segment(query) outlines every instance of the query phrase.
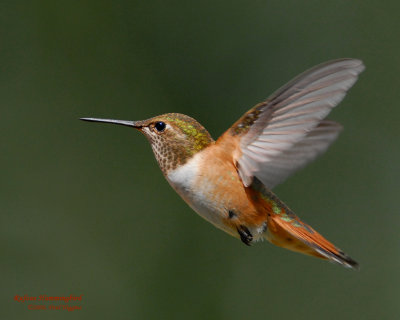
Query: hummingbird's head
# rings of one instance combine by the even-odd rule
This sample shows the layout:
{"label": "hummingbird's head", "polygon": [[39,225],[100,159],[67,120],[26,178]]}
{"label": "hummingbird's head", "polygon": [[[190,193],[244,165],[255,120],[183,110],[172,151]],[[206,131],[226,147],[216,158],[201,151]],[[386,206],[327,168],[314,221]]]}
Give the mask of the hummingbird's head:
{"label": "hummingbird's head", "polygon": [[198,152],[202,150],[214,142],[214,141],[206,129],[194,119],[183,114],[175,113],[168,113],[145,120],[139,121],[130,121],[90,118],[82,118],[82,120],[119,124],[132,127],[142,132],[146,137],[150,143],[156,158],[161,169],[165,175],[170,171],[185,163]]}

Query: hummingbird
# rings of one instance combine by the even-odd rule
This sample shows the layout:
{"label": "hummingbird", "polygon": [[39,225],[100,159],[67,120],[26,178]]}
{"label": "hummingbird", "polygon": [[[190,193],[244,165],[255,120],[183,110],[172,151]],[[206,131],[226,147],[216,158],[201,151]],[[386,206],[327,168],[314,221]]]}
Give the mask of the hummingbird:
{"label": "hummingbird", "polygon": [[349,268],[358,269],[358,263],[343,252],[302,220],[270,190],[275,187],[296,171],[303,167],[325,151],[337,137],[342,128],[340,124],[324,119],[328,114],[342,99],[364,69],[362,61],[355,59],[338,59],[321,64],[301,74],[279,89],[263,102],[259,103],[249,110],[215,141],[204,127],[194,119],[186,115],[178,113],[169,113],[138,121],[131,121],[95,118],[81,118],[81,120],[122,125],[138,130],[148,139],[162,173],[172,187],[195,212],[215,226],[241,241],[248,246],[260,240],[265,239],[278,246],[297,252],[327,260]]}

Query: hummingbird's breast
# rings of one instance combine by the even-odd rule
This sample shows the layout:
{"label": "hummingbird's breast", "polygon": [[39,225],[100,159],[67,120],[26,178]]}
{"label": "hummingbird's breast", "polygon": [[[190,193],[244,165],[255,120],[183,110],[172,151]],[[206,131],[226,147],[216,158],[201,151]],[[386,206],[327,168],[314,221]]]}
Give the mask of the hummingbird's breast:
{"label": "hummingbird's breast", "polygon": [[213,145],[196,154],[188,161],[174,170],[170,171],[166,176],[167,180],[176,191],[188,204],[192,209],[205,219],[220,229],[238,238],[237,228],[241,225],[245,225],[251,230],[257,240],[259,234],[264,231],[262,227],[265,217],[261,217],[259,213],[247,196],[244,186],[230,157],[217,145]]}

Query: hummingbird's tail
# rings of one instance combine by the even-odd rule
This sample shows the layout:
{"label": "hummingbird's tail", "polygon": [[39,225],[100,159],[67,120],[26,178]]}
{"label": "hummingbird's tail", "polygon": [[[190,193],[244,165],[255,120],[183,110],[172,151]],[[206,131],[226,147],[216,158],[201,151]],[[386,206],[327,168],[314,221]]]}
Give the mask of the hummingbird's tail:
{"label": "hummingbird's tail", "polygon": [[334,262],[349,268],[358,269],[359,267],[358,263],[348,256],[308,225],[301,221],[296,215],[286,213],[286,215],[274,214],[269,215],[267,221],[268,227],[266,235],[266,239],[278,246],[294,251],[313,256]]}
{"label": "hummingbird's tail", "polygon": [[294,251],[324,259],[329,261],[334,262],[349,268],[358,269],[359,267],[358,263],[344,253],[311,227],[302,221],[282,202],[268,189],[257,179],[255,178],[250,188],[246,188],[249,198],[253,201],[257,208],[261,209],[264,217],[267,216],[267,229],[263,236],[275,245]]}

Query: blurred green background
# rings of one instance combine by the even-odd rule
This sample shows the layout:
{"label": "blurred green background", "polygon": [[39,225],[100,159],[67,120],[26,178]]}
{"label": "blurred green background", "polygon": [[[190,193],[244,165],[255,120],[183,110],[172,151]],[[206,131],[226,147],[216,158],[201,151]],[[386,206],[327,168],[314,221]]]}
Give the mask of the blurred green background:
{"label": "blurred green background", "polygon": [[[0,317],[4,319],[269,319],[398,319],[400,291],[399,210],[399,112],[400,25],[398,1],[142,1],[118,1],[2,1],[0,5],[0,102],[1,108],[0,253]],[[143,136],[126,128],[81,122],[78,118],[87,116],[137,120],[168,112],[179,112],[194,116],[216,138],[246,111],[299,73],[321,62],[342,57],[361,58],[368,67],[347,97],[329,117],[344,124],[345,130],[325,155],[274,191],[301,217],[361,263],[361,270],[357,272],[262,243],[250,248],[213,227],[195,214],[173,191],[163,177]],[[83,295],[80,311],[32,311],[23,303],[12,300],[16,294],[34,296]]]}

